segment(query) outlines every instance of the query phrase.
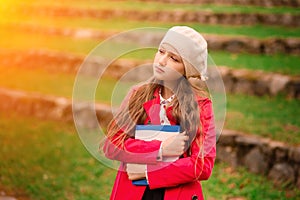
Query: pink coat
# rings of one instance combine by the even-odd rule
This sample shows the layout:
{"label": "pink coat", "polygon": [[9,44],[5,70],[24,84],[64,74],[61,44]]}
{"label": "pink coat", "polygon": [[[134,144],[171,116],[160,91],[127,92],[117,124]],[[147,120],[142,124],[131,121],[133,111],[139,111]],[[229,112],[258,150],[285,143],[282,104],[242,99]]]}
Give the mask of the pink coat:
{"label": "pink coat", "polygon": [[[212,102],[207,98],[202,98],[198,97],[197,100],[199,106],[202,129],[204,137],[204,165],[202,165],[200,159],[195,159],[198,157],[200,150],[195,141],[192,142],[191,147],[191,155],[189,156],[185,153],[183,157],[172,163],[157,162],[157,156],[161,142],[157,140],[149,141],[138,140],[133,138],[130,138],[125,141],[125,151],[120,149],[115,151],[116,146],[107,141],[104,147],[105,155],[110,159],[122,161],[122,163],[116,177],[110,200],[137,200],[141,199],[145,190],[146,186],[135,186],[128,178],[127,174],[124,169],[126,163],[142,163],[147,164],[148,180],[150,189],[161,188],[166,188],[164,200],[189,200],[204,199],[200,181],[206,180],[210,177],[214,164],[216,154],[214,122],[212,106]],[[147,114],[147,119],[145,120],[145,124],[150,123],[156,125],[160,124],[159,111],[160,108],[158,90],[154,94],[154,99],[144,103],[144,108]],[[167,111],[167,115],[171,124],[175,126],[176,122],[172,115],[172,107],[169,107]],[[200,138],[200,132],[196,137]],[[157,170],[151,170],[155,168]]]}

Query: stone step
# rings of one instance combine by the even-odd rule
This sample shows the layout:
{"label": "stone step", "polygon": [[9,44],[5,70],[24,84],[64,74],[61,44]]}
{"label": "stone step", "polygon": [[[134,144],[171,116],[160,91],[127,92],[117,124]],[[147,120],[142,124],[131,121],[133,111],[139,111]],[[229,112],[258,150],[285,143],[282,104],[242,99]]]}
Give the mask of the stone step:
{"label": "stone step", "polygon": [[0,196],[0,200],[17,200],[17,198],[9,196]]}
{"label": "stone step", "polygon": [[[300,76],[292,76],[256,70],[238,69],[234,69],[224,66],[217,66],[223,80],[225,86],[226,92],[237,94],[244,94],[261,96],[264,95],[275,96],[279,94],[285,95],[289,98],[293,98],[300,99]],[[43,69],[53,73],[69,73],[75,75],[80,67],[83,63],[85,56],[63,53],[43,51],[39,50],[25,51],[20,52],[16,51],[8,52],[4,50],[0,52],[0,65],[5,66],[15,66],[27,69]],[[120,59],[112,63],[108,67],[106,63],[111,62],[102,58],[93,57],[85,61],[85,67],[89,68],[88,75],[92,76],[100,71],[104,72],[104,76],[109,76],[118,79],[124,76],[127,72],[144,64],[148,64],[152,62],[151,60],[146,60],[140,61],[134,60]],[[131,81],[145,81],[140,78],[147,74],[152,74],[152,69],[150,65],[148,68],[144,68],[135,72],[135,77],[130,77]]]}
{"label": "stone step", "polygon": [[293,185],[300,189],[300,146],[290,146],[282,142],[274,141],[267,138],[246,134],[231,130],[223,130],[217,144],[217,161],[228,163],[231,167],[245,166],[251,173],[260,174],[266,176],[273,181],[275,185],[279,186],[283,184],[289,186]]}
{"label": "stone step", "polygon": [[0,200],[30,200],[30,199],[24,192],[17,188],[15,190],[13,189],[8,190],[3,188],[4,185],[1,185],[0,188]]}
{"label": "stone step", "polygon": [[82,8],[38,6],[39,7],[27,6],[28,7],[14,8],[13,12],[26,15],[43,16],[50,16],[54,17],[58,16],[69,17],[77,17],[75,18],[86,17],[100,19],[123,18],[123,19],[143,21],[157,21],[161,22],[184,23],[192,22],[196,23],[207,24],[242,25],[253,25],[258,24],[282,26],[293,27],[300,27],[300,15],[287,13],[282,14],[268,13],[237,13],[239,12],[218,13],[210,11],[200,10],[202,11],[191,11],[176,9],[178,10],[158,10],[154,11],[146,10],[105,9],[84,9]]}
{"label": "stone step", "polygon": [[140,0],[138,1],[149,2],[156,2],[169,3],[188,4],[200,4],[198,5],[205,4],[225,5],[234,5],[253,6],[274,7],[276,6],[289,7],[299,7],[300,5],[300,0],[160,0],[156,1],[152,0]]}
{"label": "stone step", "polygon": [[[286,38],[280,37],[258,38],[243,36],[231,36],[227,35],[207,34],[202,34],[208,43],[208,47],[210,51],[221,50],[236,53],[268,54],[269,55],[281,53],[300,55],[300,38],[291,38],[293,37]],[[116,31],[104,31],[92,29],[72,28],[44,27],[36,25],[11,24],[9,25],[4,25],[0,26],[3,30],[8,30],[16,32],[22,32],[27,33],[48,35],[61,36],[71,37],[77,39],[96,39],[103,40],[108,38],[116,34],[121,33]],[[157,43],[161,40],[163,36],[163,32],[160,34],[153,34],[149,33],[146,38],[145,35],[133,35],[130,37],[135,37],[137,42],[152,42]],[[126,41],[126,38],[123,39]]]}

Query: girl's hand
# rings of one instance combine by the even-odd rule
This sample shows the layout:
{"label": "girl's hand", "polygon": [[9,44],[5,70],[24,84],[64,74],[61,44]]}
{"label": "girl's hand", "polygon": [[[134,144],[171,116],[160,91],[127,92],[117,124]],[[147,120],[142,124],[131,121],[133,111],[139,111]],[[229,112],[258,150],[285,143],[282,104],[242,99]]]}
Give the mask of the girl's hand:
{"label": "girl's hand", "polygon": [[130,180],[136,180],[145,179],[146,177],[145,172],[143,173],[131,173],[127,172],[128,178]]}
{"label": "girl's hand", "polygon": [[189,138],[186,134],[186,132],[184,132],[177,135],[173,136],[172,136],[164,141],[162,143],[162,156],[179,156],[183,154],[186,149],[186,142],[187,142]]}
{"label": "girl's hand", "polygon": [[146,174],[145,174],[146,169],[146,165],[140,164],[132,164],[128,163],[130,164],[126,164],[126,169],[129,180],[137,180],[146,178]]}

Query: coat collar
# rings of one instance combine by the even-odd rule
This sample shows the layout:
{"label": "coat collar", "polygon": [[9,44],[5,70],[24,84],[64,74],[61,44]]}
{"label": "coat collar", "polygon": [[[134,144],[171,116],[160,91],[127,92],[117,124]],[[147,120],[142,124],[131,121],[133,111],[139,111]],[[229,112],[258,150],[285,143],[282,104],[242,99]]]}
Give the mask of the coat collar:
{"label": "coat collar", "polygon": [[[148,124],[150,123],[154,125],[160,125],[160,115],[159,117],[160,109],[160,101],[159,92],[159,88],[156,88],[153,95],[153,99],[150,100],[144,103],[143,106],[148,117],[147,121],[144,123]],[[173,109],[171,105],[170,107],[168,107],[166,113],[168,117],[171,124],[171,125],[175,125],[177,123],[175,118],[173,117],[172,112]]]}

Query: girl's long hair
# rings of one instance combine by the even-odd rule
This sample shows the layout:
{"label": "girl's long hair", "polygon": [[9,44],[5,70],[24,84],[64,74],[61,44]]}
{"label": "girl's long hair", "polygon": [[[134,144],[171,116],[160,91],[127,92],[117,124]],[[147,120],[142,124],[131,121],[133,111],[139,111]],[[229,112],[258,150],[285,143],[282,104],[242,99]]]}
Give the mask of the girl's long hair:
{"label": "girl's long hair", "polygon": [[[135,90],[133,91],[128,100],[114,116],[114,119],[109,123],[107,131],[107,137],[116,145],[123,149],[125,140],[130,137],[134,137],[134,132],[136,124],[144,124],[147,116],[143,106],[144,103],[154,98],[154,91],[163,87],[160,81],[152,77],[144,84],[140,86]],[[205,88],[199,84],[200,80],[195,78],[187,79],[183,75],[180,79],[177,86],[174,91],[175,97],[171,103],[173,115],[177,122],[181,126],[181,130],[186,132],[189,137],[189,145],[194,140],[198,131],[199,131],[201,135],[197,140],[199,147],[202,147],[202,136],[201,125],[199,117],[199,110],[195,95],[208,97],[208,94]]]}

